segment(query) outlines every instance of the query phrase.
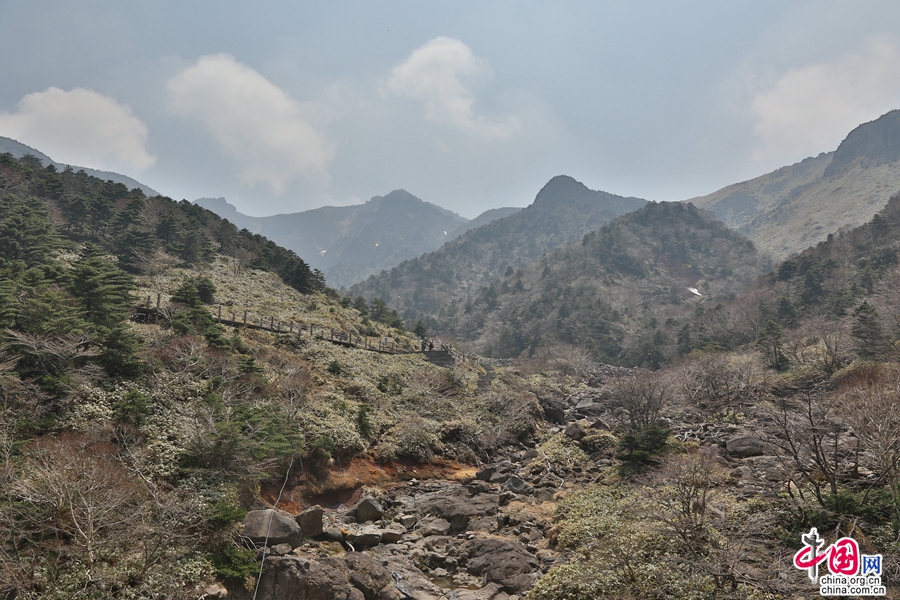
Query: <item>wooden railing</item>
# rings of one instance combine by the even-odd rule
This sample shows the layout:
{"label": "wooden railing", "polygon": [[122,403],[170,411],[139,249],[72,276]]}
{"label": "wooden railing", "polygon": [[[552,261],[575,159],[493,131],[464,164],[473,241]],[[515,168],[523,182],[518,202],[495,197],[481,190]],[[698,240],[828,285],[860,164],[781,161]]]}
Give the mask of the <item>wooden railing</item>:
{"label": "wooden railing", "polygon": [[[274,316],[254,315],[247,310],[243,311],[242,315],[238,315],[235,311],[231,311],[231,318],[223,318],[221,304],[216,309],[210,311],[215,322],[226,326],[300,335],[304,333],[335,344],[378,352],[396,354],[405,354],[420,353],[411,348],[399,347],[394,340],[382,337],[363,336],[351,331],[343,331],[311,323],[276,320]],[[161,307],[161,294],[156,295],[155,307],[152,303],[152,297],[148,296],[143,304],[133,308],[133,313],[144,316],[148,321],[158,324],[160,315],[166,311]]]}

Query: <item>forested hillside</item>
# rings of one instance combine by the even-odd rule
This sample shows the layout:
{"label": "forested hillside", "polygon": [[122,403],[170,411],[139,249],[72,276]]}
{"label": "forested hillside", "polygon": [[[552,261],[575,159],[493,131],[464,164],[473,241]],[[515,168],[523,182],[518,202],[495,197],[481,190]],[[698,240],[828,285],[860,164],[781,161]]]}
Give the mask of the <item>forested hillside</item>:
{"label": "forested hillside", "polygon": [[636,198],[627,198],[589,189],[568,176],[557,176],[544,186],[531,205],[520,211],[468,232],[437,250],[401,264],[350,288],[352,294],[385,299],[408,322],[436,313],[446,304],[476,291],[482,286],[503,276],[509,268],[518,268],[555,248],[579,239],[585,234],[611,221],[620,215],[641,208],[647,201]]}
{"label": "forested hillside", "polygon": [[483,288],[467,299],[455,301],[441,312],[435,327],[449,331],[458,339],[473,342],[478,349],[494,356],[519,356],[559,342],[590,350],[596,360],[634,365],[646,364],[657,368],[662,361],[677,355],[678,332],[696,311],[735,297],[768,267],[764,259],[758,256],[751,243],[699,209],[684,203],[653,203],[583,237],[582,241],[553,251],[519,270],[509,269],[503,278]]}

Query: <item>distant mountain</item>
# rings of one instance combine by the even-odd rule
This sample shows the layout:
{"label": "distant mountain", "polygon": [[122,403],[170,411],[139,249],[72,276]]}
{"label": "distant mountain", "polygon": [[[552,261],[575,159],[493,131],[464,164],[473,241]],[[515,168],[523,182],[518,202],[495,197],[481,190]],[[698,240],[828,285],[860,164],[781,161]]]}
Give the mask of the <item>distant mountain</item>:
{"label": "distant mountain", "polygon": [[522,210],[522,207],[501,207],[503,208],[490,209],[486,211],[470,221],[462,225],[452,232],[449,238],[454,239],[473,229],[475,229],[496,220],[501,219]]}
{"label": "distant mountain", "polygon": [[125,185],[129,190],[137,188],[149,197],[155,197],[161,195],[157,191],[127,176],[112,172],[102,171],[88,168],[54,162],[51,158],[35,149],[12,139],[0,136],[0,154],[7,153],[18,159],[26,155],[32,155],[39,159],[45,167],[51,165],[61,171],[69,167],[76,172],[82,170],[88,175],[99,178],[104,181],[111,181]]}
{"label": "distant mountain", "polygon": [[408,321],[424,316],[436,314],[441,307],[478,289],[555,248],[579,239],[586,233],[598,228],[619,216],[642,207],[648,201],[637,198],[627,198],[589,189],[569,176],[558,176],[549,181],[537,195],[533,203],[524,209],[467,232],[433,252],[402,263],[389,271],[379,274],[351,287],[350,292],[367,298],[378,297],[388,302]]}
{"label": "distant mountain", "polygon": [[518,270],[443,308],[432,324],[436,332],[448,334],[460,341],[470,342],[470,349],[493,356],[508,357],[528,353],[557,344],[571,344],[591,351],[596,359],[616,363],[658,366],[661,361],[675,354],[680,327],[702,307],[713,307],[743,291],[770,266],[759,256],[751,242],[690,203],[650,203],[583,237],[580,241],[558,248]]}
{"label": "distant mountain", "polygon": [[403,190],[396,190],[385,196],[375,196],[366,204],[340,207],[329,206],[302,212],[264,217],[253,217],[242,214],[223,198],[201,198],[195,202],[238,226],[265,236],[294,251],[308,261],[310,265],[323,271],[329,285],[338,288],[358,282],[373,274],[393,267],[403,261],[431,251],[464,232],[471,223],[485,223],[522,209],[504,208],[490,210],[471,221],[451,211],[421,200]]}
{"label": "distant mountain", "polygon": [[887,204],[889,198],[900,190],[900,111],[894,110],[873,121],[859,126],[851,132],[835,152],[825,153],[751,180],[729,186],[710,195],[689,199],[696,206],[708,209],[729,226],[748,236],[760,250],[778,259],[784,259],[827,238],[828,234],[846,227],[854,227],[868,221]]}

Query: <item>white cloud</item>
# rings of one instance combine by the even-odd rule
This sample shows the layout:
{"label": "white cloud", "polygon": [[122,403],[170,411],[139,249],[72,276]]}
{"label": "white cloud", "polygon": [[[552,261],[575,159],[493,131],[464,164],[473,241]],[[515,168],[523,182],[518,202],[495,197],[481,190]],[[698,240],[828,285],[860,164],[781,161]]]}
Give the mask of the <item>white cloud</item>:
{"label": "white cloud", "polygon": [[509,116],[500,119],[492,119],[475,114],[475,97],[463,80],[491,77],[491,70],[487,62],[476,56],[464,42],[444,36],[440,36],[429,41],[412,52],[406,60],[394,68],[386,87],[391,92],[423,102],[427,120],[448,124],[494,139],[506,139],[522,126],[517,117]]}
{"label": "white cloud", "polygon": [[791,70],[784,74],[769,88],[756,94],[752,102],[752,111],[756,119],[755,132],[761,144],[756,153],[756,159],[793,160],[835,149],[848,132],[861,123],[872,120],[892,109],[900,107],[900,52],[896,39],[890,36],[872,37],[857,50],[843,55],[831,62],[811,65]]}
{"label": "white cloud", "polygon": [[0,135],[13,138],[46,154],[55,161],[98,169],[147,169],[155,163],[156,157],[149,154],[145,148],[148,132],[146,124],[135,116],[129,107],[112,98],[84,88],[75,88],[69,92],[52,86],[45,91],[28,94],[17,104],[17,112],[0,112]]}
{"label": "white cloud", "polygon": [[177,115],[197,120],[208,130],[228,155],[235,159],[240,177],[247,184],[268,184],[276,194],[282,193],[290,180],[299,175],[312,179],[326,179],[328,166],[335,154],[334,148],[303,114],[303,107],[282,90],[255,71],[228,54],[202,56],[194,65],[185,69],[167,83],[169,107]]}

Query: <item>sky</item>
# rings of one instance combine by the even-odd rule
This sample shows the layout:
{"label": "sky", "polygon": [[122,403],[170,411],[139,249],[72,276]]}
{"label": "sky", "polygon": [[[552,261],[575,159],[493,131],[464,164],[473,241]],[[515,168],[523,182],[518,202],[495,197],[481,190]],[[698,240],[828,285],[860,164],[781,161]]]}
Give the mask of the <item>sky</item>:
{"label": "sky", "polygon": [[900,106],[900,3],[894,0],[498,1],[234,1],[0,0],[0,134],[38,149],[56,161],[126,174],[176,200],[223,196],[245,214],[257,216],[297,212],[322,206],[358,204],[400,188],[471,219],[491,207],[528,205],[547,180],[564,173],[597,190],[658,201],[686,200],[834,149],[852,128]]}

